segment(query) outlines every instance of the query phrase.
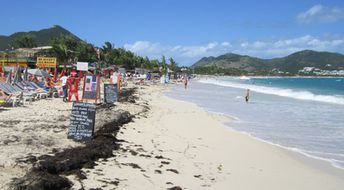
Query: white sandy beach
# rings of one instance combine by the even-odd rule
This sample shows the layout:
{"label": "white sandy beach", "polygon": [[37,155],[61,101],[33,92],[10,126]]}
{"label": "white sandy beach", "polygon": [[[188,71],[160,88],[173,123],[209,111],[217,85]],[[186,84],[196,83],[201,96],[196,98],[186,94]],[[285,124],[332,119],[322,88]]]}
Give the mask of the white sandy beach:
{"label": "white sandy beach", "polygon": [[[123,141],[119,150],[114,151],[114,157],[98,160],[94,168],[82,169],[87,179],[78,179],[74,176],[67,176],[74,184],[72,189],[89,189],[93,188],[110,189],[225,189],[284,189],[307,190],[342,189],[344,185],[343,171],[334,168],[325,163],[306,158],[300,155],[266,143],[259,141],[248,136],[231,130],[225,126],[224,122],[230,122],[230,118],[209,113],[192,103],[174,100],[163,95],[163,92],[169,87],[156,85],[138,87],[139,100],[134,103],[117,103],[116,110],[126,110],[137,116],[132,123],[123,125],[116,137]],[[62,104],[61,98],[52,100],[42,100],[22,108],[14,108],[9,111],[0,112],[1,130],[1,157],[0,174],[1,189],[7,189],[12,177],[21,177],[32,165],[18,164],[17,160],[32,155],[50,154],[53,148],[59,150],[82,145],[67,138],[67,130],[69,114],[72,104]],[[109,114],[97,113],[97,128],[108,120]]]}
{"label": "white sandy beach", "polygon": [[[140,94],[141,98],[149,103],[151,109],[146,118],[142,117],[127,125],[121,129],[118,138],[127,141],[122,144],[123,150],[116,157],[100,164],[93,170],[85,170],[88,178],[83,181],[84,186],[91,187],[99,187],[106,180],[115,176],[119,183],[118,189],[163,189],[177,187],[184,189],[285,189],[313,190],[318,189],[342,189],[344,185],[343,171],[333,168],[327,164],[309,159],[297,154],[254,139],[246,135],[229,130],[223,123],[229,119],[222,116],[208,113],[196,105],[191,103],[174,100],[162,95],[163,88],[144,87]],[[111,186],[103,186],[104,189],[111,189]],[[318,163],[324,167],[317,167]]]}

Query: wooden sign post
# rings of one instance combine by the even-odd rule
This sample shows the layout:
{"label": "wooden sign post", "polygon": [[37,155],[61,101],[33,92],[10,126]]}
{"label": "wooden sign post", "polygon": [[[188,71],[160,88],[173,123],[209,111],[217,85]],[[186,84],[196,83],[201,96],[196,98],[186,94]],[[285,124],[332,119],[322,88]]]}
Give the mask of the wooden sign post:
{"label": "wooden sign post", "polygon": [[82,140],[88,140],[92,138],[94,131],[95,120],[96,110],[96,106],[95,104],[76,102],[73,103],[72,112],[70,118],[70,123],[68,133],[68,138],[71,138],[79,141]]}
{"label": "wooden sign post", "polygon": [[104,84],[104,102],[107,104],[112,104],[117,101],[117,88],[116,84]]}
{"label": "wooden sign post", "polygon": [[37,57],[36,66],[39,68],[56,68],[56,59],[57,61],[56,57]]}
{"label": "wooden sign post", "polygon": [[82,99],[87,101],[88,100],[94,100],[96,104],[98,99],[99,101],[100,99],[100,76],[98,75],[87,74],[84,78],[83,92]]}

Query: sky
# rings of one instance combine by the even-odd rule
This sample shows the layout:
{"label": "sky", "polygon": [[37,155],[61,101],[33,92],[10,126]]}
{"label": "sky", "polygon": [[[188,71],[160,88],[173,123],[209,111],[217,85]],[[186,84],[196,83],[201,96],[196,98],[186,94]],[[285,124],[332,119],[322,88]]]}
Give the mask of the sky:
{"label": "sky", "polygon": [[164,55],[168,58],[173,57],[179,65],[190,66],[202,57],[217,56],[227,53],[237,53],[266,59],[285,56],[298,51],[306,49],[344,53],[344,0],[290,0],[286,1],[258,0],[242,0],[238,1],[224,0],[99,0],[95,1],[87,0],[33,0],[29,1],[15,0],[4,0],[1,4],[0,16],[1,20],[0,35],[7,35],[20,31],[32,31],[59,25],[65,28],[84,40],[97,46],[102,46],[107,40],[117,47],[121,47],[132,51],[139,55],[148,57],[153,59],[160,58]]}

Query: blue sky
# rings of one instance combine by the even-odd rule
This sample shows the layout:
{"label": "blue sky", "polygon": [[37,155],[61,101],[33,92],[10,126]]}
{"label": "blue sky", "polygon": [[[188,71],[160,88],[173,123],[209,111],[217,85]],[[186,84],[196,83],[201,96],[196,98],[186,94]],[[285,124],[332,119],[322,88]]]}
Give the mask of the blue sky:
{"label": "blue sky", "polygon": [[216,56],[230,52],[265,58],[281,57],[300,50],[307,49],[344,53],[344,0],[320,1],[311,0],[267,1],[255,1],[243,0],[239,1],[205,0],[104,0],[91,1],[73,0],[46,1],[40,0],[26,1],[13,0],[2,2],[0,14],[1,22],[0,35],[9,35],[18,31],[28,31],[51,27],[56,24],[60,25],[85,40],[99,46],[106,41],[110,41],[118,47],[123,47],[141,55],[159,59],[162,55],[175,58],[180,65],[189,65],[205,56]]}

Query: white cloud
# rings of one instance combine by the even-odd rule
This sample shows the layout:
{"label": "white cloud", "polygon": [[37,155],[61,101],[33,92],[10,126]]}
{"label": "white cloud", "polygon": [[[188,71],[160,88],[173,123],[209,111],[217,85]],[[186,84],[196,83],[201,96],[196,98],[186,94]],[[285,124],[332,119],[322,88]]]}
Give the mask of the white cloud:
{"label": "white cloud", "polygon": [[138,41],[132,44],[124,44],[124,48],[134,52],[142,56],[147,56],[152,59],[160,59],[164,55],[167,57],[172,57],[178,61],[182,65],[189,65],[193,63],[198,59],[205,56],[217,56],[226,53],[230,51],[231,44],[228,42],[224,42],[220,43],[216,42],[210,42],[206,44],[202,45],[188,45],[184,46],[180,45],[173,46],[169,45],[163,45],[159,43],[155,43],[147,41]]}
{"label": "white cloud", "polygon": [[319,5],[315,5],[306,11],[299,14],[298,13],[297,20],[300,23],[305,23],[324,22],[328,23],[329,22],[335,22],[344,19],[344,8],[334,7],[326,7],[322,5],[318,4]]}
{"label": "white cloud", "polygon": [[[285,56],[295,52],[307,49],[315,50],[320,51],[325,51],[344,52],[344,37],[329,38],[331,37],[324,38],[316,37],[309,35],[299,37],[286,39],[282,39],[271,41],[242,42],[240,46],[232,51],[235,52],[263,58],[269,58]],[[242,44],[245,44],[244,48]]]}
{"label": "white cloud", "polygon": [[222,42],[221,44],[222,46],[226,46],[230,47],[232,45],[228,42]]}
{"label": "white cloud", "polygon": [[147,41],[138,41],[132,44],[125,44],[124,48],[132,51],[139,55],[148,57],[154,59],[160,59],[164,54],[167,58],[172,57],[181,65],[191,65],[201,58],[208,56],[218,56],[230,52],[264,58],[282,57],[301,50],[310,49],[320,51],[331,51],[344,53],[344,37],[338,36],[315,37],[310,35],[307,35],[298,37],[273,40],[266,40],[231,42],[210,42],[206,44],[198,45],[177,45],[173,46],[160,44]]}

